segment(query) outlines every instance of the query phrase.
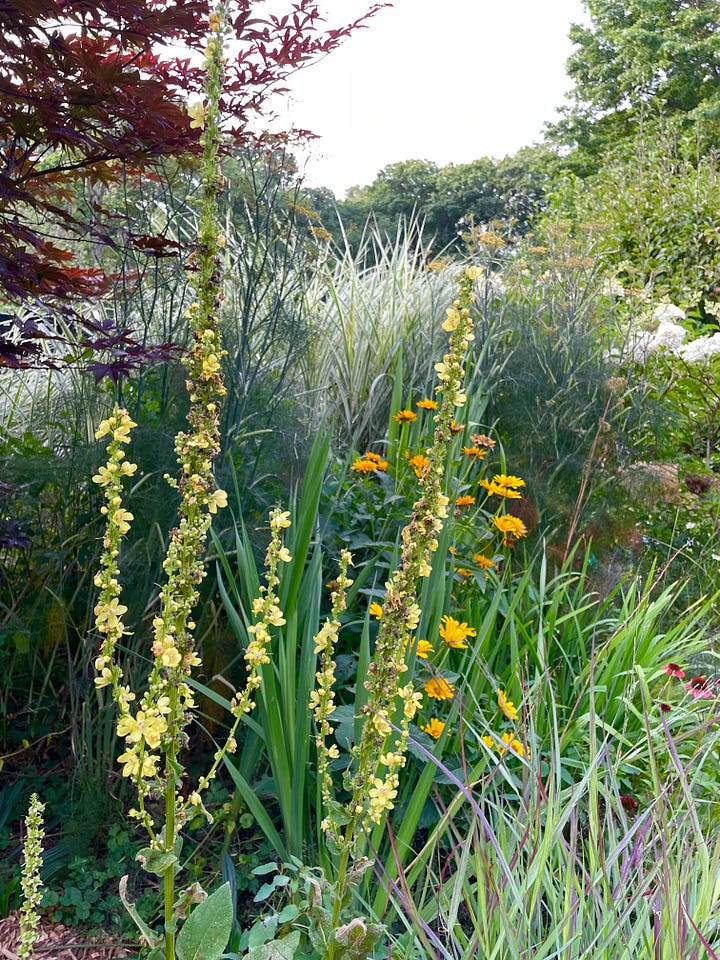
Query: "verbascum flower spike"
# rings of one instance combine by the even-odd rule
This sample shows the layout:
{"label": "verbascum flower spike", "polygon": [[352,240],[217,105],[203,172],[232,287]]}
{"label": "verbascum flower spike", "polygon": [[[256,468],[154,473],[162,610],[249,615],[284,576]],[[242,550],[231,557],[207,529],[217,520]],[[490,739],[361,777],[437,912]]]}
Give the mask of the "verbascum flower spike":
{"label": "verbascum flower spike", "polygon": [[[221,397],[225,394],[221,366],[223,351],[220,340],[219,319],[222,290],[220,250],[223,245],[218,217],[220,124],[219,101],[223,75],[223,35],[225,31],[225,9],[222,3],[210,17],[210,31],[205,64],[207,75],[204,101],[190,108],[194,123],[202,129],[201,194],[198,236],[192,260],[192,276],[197,298],[187,313],[194,344],[183,362],[187,371],[186,385],[189,395],[188,430],[176,435],[175,449],[180,469],[179,480],[166,479],[179,493],[178,523],[170,533],[158,612],[153,621],[152,666],[146,691],[135,710],[133,693],[122,682],[122,672],[114,657],[115,646],[125,632],[122,618],[128,609],[121,603],[118,570],[120,540],[129,530],[133,515],[122,506],[121,482],[135,473],[135,465],[125,462],[122,444],[128,442],[133,424],[125,410],[117,410],[99,426],[96,437],[110,436],[109,460],[93,479],[104,489],[107,524],[101,568],[94,581],[101,591],[96,609],[96,629],[105,636],[96,664],[98,687],[110,686],[119,709],[118,733],[126,745],[118,758],[123,774],[136,784],[140,808],[130,812],[146,826],[152,843],[167,851],[172,849],[175,835],[182,822],[183,802],[176,791],[182,771],[177,759],[195,701],[187,679],[201,661],[195,650],[193,612],[205,572],[203,560],[207,535],[213,515],[227,504],[227,493],[215,487],[212,462],[220,447],[219,422]],[[145,797],[160,790],[166,793],[165,822],[160,830],[145,804]]]}
{"label": "verbascum flower spike", "polygon": [[318,761],[318,776],[320,781],[323,804],[326,816],[321,825],[327,837],[338,848],[342,842],[338,824],[333,815],[335,811],[334,796],[330,763],[340,755],[336,744],[328,745],[327,739],[335,732],[329,719],[336,707],[334,701],[335,670],[337,665],[332,657],[338,640],[341,613],[345,610],[347,590],[353,581],[347,575],[352,562],[352,554],[344,549],[340,555],[339,570],[331,596],[332,607],[330,615],[314,638],[314,652],[320,656],[319,668],[316,674],[316,689],[311,693],[309,707],[312,711],[316,725],[316,742]]}
{"label": "verbascum flower spike", "polygon": [[37,794],[33,793],[31,797],[26,822],[26,836],[23,846],[23,863],[21,885],[23,900],[20,911],[20,942],[17,956],[22,960],[27,960],[33,955],[33,948],[38,936],[39,915],[38,911],[42,897],[42,882],[40,875],[42,864],[42,842],[44,837],[43,818],[44,804],[40,803]]}
{"label": "verbascum flower spike", "polygon": [[[438,545],[437,537],[448,514],[449,499],[443,491],[445,464],[452,439],[455,409],[466,401],[463,387],[465,362],[469,345],[474,338],[470,309],[474,300],[473,283],[477,276],[473,267],[465,271],[460,281],[459,295],[447,312],[443,327],[449,334],[448,351],[436,368],[440,383],[436,390],[440,406],[434,418],[435,426],[432,444],[425,452],[428,461],[419,478],[421,496],[413,506],[411,518],[401,534],[401,553],[398,565],[387,584],[374,657],[368,668],[366,718],[358,744],[353,748],[354,770],[346,784],[353,793],[345,812],[367,828],[379,821],[384,811],[392,809],[398,786],[398,772],[404,763],[410,723],[421,706],[422,696],[410,681],[404,683],[402,677],[406,670],[406,649],[422,615],[418,602],[421,580],[431,573],[431,557]],[[398,709],[400,713],[399,732],[390,737]],[[351,843],[352,829],[347,829],[346,842]]]}
{"label": "verbascum flower spike", "polygon": [[253,600],[252,609],[254,623],[247,628],[249,639],[244,655],[246,673],[243,687],[236,692],[231,702],[231,710],[234,720],[224,743],[214,754],[213,762],[208,772],[199,779],[197,787],[180,810],[179,820],[182,821],[193,815],[193,809],[202,811],[208,820],[212,819],[202,805],[201,796],[214,778],[224,756],[237,750],[236,733],[243,716],[253,710],[256,705],[253,697],[262,683],[262,667],[270,663],[269,648],[273,628],[281,627],[286,624],[277,590],[280,584],[279,565],[292,559],[282,540],[284,531],[291,526],[290,513],[277,508],[270,513],[269,522],[271,535],[265,558],[265,584],[259,587],[259,596]]}

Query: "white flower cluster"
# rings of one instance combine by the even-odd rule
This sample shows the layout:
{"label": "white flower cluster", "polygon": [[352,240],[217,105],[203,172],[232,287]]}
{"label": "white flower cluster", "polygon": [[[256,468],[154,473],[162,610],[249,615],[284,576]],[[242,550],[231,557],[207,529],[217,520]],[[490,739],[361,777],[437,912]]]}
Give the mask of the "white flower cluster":
{"label": "white flower cluster", "polygon": [[[670,302],[661,302],[655,306],[647,320],[653,325],[653,329],[631,331],[626,342],[623,358],[629,358],[639,363],[645,362],[650,355],[662,350],[674,355],[689,363],[698,363],[720,352],[720,333],[702,336],[686,343],[687,331],[678,321],[686,319],[686,315],[684,311]],[[612,357],[618,358],[618,352],[613,352]]]}

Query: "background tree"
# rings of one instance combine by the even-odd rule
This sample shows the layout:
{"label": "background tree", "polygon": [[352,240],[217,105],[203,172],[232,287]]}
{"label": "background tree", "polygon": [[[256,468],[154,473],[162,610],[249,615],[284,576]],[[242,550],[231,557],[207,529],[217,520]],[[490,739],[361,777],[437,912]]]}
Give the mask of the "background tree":
{"label": "background tree", "polygon": [[512,220],[515,232],[526,233],[534,215],[544,207],[546,193],[557,177],[558,155],[548,146],[537,144],[499,161],[485,157],[463,164],[448,164],[441,167],[430,161],[408,160],[386,166],[368,186],[350,188],[345,200],[335,202],[332,193],[326,190],[310,191],[309,198],[326,227],[337,241],[343,242],[343,232],[353,250],[357,248],[368,220],[371,216],[381,235],[395,238],[400,221],[410,222],[417,217],[424,225],[424,237],[435,255],[447,247],[456,252],[464,246],[461,237],[469,222],[479,224],[500,220]]}
{"label": "background tree", "polygon": [[720,3],[716,0],[633,0],[584,0],[590,19],[589,26],[573,24],[569,36],[577,48],[567,62],[567,70],[574,83],[571,106],[562,111],[564,117],[550,132],[554,139],[575,149],[570,160],[576,171],[583,175],[596,170],[607,147],[637,133],[641,122],[649,122],[658,117],[675,117],[685,126],[691,127],[708,143],[717,144],[720,132]]}
{"label": "background tree", "polygon": [[[209,0],[95,0],[72,5],[58,0],[0,0],[0,291],[7,305],[0,321],[0,365],[23,366],[29,363],[39,338],[60,335],[50,313],[43,324],[15,313],[19,303],[42,300],[45,307],[62,307],[107,291],[109,278],[83,263],[81,242],[111,243],[107,210],[73,207],[73,189],[79,180],[110,184],[121,169],[148,170],[159,158],[189,156],[197,149],[198,134],[186,110],[186,100],[202,93],[201,61]],[[333,30],[322,27],[317,5],[311,0],[299,0],[285,16],[262,15],[254,0],[238,0],[231,14],[233,60],[228,63],[223,111],[231,119],[225,132],[234,143],[258,142],[264,135],[251,125],[269,95],[294,70],[315,57],[328,52],[377,9],[377,4],[357,22]],[[178,44],[188,52],[179,57]]]}

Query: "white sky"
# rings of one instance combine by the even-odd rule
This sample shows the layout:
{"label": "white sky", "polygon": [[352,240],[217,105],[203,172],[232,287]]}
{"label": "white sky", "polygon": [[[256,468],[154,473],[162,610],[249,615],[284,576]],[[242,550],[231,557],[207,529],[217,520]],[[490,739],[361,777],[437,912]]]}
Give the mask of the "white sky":
{"label": "white sky", "polygon": [[[329,186],[340,198],[351,184],[369,184],[382,167],[401,160],[424,159],[440,164],[465,163],[483,156],[502,157],[540,139],[544,123],[553,120],[571,84],[565,72],[565,61],[573,49],[567,35],[570,23],[586,21],[581,0],[396,0],[393,7],[379,11],[366,28],[358,31],[322,61],[299,71],[290,81],[293,93],[273,105],[283,125],[310,129],[321,137],[297,155],[309,154],[305,171],[307,184]],[[325,0],[319,4],[334,25],[357,18],[370,4],[364,0]]]}

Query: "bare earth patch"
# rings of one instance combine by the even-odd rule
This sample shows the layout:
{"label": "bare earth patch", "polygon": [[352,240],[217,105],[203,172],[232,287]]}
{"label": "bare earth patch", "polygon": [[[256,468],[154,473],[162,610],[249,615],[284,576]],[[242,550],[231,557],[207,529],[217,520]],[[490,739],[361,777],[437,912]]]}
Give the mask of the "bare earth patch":
{"label": "bare earth patch", "polygon": [[[39,936],[34,948],[35,960],[117,960],[137,956],[137,950],[131,946],[115,941],[103,941],[97,938],[88,938],[78,931],[63,925],[42,920],[39,929]],[[0,960],[18,960],[19,936],[19,918],[16,912],[4,919],[0,919]]]}

